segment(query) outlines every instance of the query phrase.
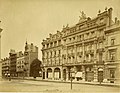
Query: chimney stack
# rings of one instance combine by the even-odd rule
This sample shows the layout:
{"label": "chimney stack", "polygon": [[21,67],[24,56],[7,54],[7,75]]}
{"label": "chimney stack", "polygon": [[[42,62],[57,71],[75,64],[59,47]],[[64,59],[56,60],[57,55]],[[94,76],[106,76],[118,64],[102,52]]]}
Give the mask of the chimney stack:
{"label": "chimney stack", "polygon": [[112,20],[112,10],[114,9],[110,8],[108,10],[109,22],[109,26],[111,26]]}

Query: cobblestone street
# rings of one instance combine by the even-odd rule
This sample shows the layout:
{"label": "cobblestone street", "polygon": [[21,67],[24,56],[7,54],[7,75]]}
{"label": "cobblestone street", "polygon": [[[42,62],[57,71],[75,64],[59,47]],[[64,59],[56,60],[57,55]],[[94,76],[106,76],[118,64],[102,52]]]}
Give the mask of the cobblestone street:
{"label": "cobblestone street", "polygon": [[73,84],[73,88],[71,91],[70,87],[70,83],[64,83],[50,82],[38,81],[22,80],[14,80],[10,81],[1,81],[0,84],[0,91],[3,92],[67,92],[67,93],[69,92],[74,93],[72,92],[87,93],[94,93],[98,92],[103,93],[103,92],[105,93],[109,92],[110,93],[119,93],[120,91],[120,89],[117,87],[103,86],[99,86],[84,84]]}

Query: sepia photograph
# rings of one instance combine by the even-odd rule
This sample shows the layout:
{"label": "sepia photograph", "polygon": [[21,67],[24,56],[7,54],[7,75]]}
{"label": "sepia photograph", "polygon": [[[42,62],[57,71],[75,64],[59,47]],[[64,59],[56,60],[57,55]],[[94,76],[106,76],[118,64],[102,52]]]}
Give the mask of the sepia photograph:
{"label": "sepia photograph", "polygon": [[26,93],[32,92],[33,93],[39,92],[40,93],[120,93],[120,0],[0,0],[0,93],[6,93],[10,92],[21,93],[27,92]]}

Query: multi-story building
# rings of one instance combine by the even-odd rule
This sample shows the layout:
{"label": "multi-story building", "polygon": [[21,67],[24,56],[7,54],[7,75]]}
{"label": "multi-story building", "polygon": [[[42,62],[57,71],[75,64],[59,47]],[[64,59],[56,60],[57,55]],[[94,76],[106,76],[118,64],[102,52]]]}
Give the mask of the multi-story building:
{"label": "multi-story building", "polygon": [[25,70],[24,65],[25,61],[24,56],[22,52],[23,51],[21,51],[17,53],[17,57],[16,68],[17,76],[19,77],[23,77],[24,75],[24,68]]}
{"label": "multi-story building", "polygon": [[11,49],[9,54],[10,62],[10,70],[9,68],[11,77],[16,77],[17,76],[16,69],[17,56],[17,52],[16,54],[15,50]]}
{"label": "multi-story building", "polygon": [[10,62],[9,58],[5,58],[3,59],[2,60],[2,77],[6,77],[10,72],[9,70],[10,66]]}
{"label": "multi-story building", "polygon": [[33,43],[29,44],[26,42],[24,54],[25,63],[24,64],[24,69],[25,73],[24,71],[26,77],[29,77],[30,75],[30,66],[33,60],[38,58],[38,47],[33,45]]}
{"label": "multi-story building", "polygon": [[[90,17],[86,17],[86,13],[85,15],[82,11],[81,14],[80,19],[78,23],[71,27],[67,26],[69,25],[63,27],[62,31],[57,31],[57,33],[55,34],[50,34],[50,37],[45,40],[43,40],[42,45],[43,45],[42,52],[43,72],[43,78],[48,79],[49,79],[70,80],[70,76],[71,77],[75,79],[79,79],[78,78],[84,81],[100,81],[100,82],[106,79],[110,79],[109,75],[113,75],[110,73],[115,73],[115,71],[109,70],[109,62],[111,61],[108,61],[107,57],[108,52],[112,53],[109,48],[113,47],[108,44],[110,41],[106,39],[108,39],[114,36],[115,33],[117,37],[119,35],[116,33],[120,33],[119,29],[120,25],[115,26],[115,28],[111,28],[116,22],[113,22],[112,17],[112,8],[107,9],[107,7],[104,12],[99,11],[96,18],[91,19]],[[111,63],[115,65],[114,67],[120,63],[119,61],[119,57],[120,56],[116,57],[116,62]],[[119,44],[113,46],[117,47],[117,51],[119,51],[119,46],[120,46]],[[118,69],[117,68],[116,71],[116,75],[118,71]],[[118,54],[115,55],[119,55],[119,53],[120,52],[117,52]],[[118,21],[117,22],[117,24],[119,24]],[[111,42],[114,42],[114,38],[113,41]],[[120,41],[115,41],[118,42]]]}
{"label": "multi-story building", "polygon": [[118,21],[116,17],[115,19],[115,24],[111,25],[110,27],[106,27],[105,31],[106,39],[105,48],[106,52],[105,50],[106,54],[105,67],[105,81],[116,82],[117,84],[120,80],[120,36],[119,38],[120,34],[120,24],[119,19]]}

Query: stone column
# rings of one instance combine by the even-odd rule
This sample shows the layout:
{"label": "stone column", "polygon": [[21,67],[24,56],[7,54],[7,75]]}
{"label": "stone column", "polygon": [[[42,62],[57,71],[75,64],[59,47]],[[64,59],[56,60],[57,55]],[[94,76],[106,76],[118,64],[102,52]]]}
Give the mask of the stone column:
{"label": "stone column", "polygon": [[66,81],[70,80],[69,79],[69,69],[67,67],[66,72]]}
{"label": "stone column", "polygon": [[[77,72],[77,68],[78,67],[74,66],[75,75]],[[75,76],[75,81],[77,81],[77,78]]]}
{"label": "stone column", "polygon": [[96,61],[97,57],[97,52],[96,54],[97,50],[97,41],[94,41],[94,63],[96,63],[97,59]]}
{"label": "stone column", "polygon": [[52,68],[52,80],[54,80],[54,68]]}
{"label": "stone column", "polygon": [[85,81],[85,68],[86,67],[82,66],[82,77],[83,79],[81,80]]}
{"label": "stone column", "polygon": [[77,61],[77,47],[78,46],[74,45],[75,53],[75,64]]}
{"label": "stone column", "polygon": [[83,52],[82,61],[86,60],[85,59],[85,47],[84,42],[82,46],[83,46]]}
{"label": "stone column", "polygon": [[68,47],[66,47],[66,53],[67,51],[66,58],[66,63],[68,63]]}
{"label": "stone column", "polygon": [[103,78],[103,82],[109,82],[107,80],[108,76],[108,72],[109,74],[107,67],[107,65],[105,65],[104,69]]}
{"label": "stone column", "polygon": [[91,59],[91,55],[89,54],[88,53],[89,57],[88,61],[92,60]]}
{"label": "stone column", "polygon": [[63,68],[60,69],[61,77],[61,81],[63,81]]}
{"label": "stone column", "polygon": [[97,82],[98,80],[98,70],[96,69],[98,69],[96,64],[95,66],[94,64],[94,81]]}
{"label": "stone column", "polygon": [[46,67],[44,73],[45,71],[45,79],[47,79],[47,69]]}

